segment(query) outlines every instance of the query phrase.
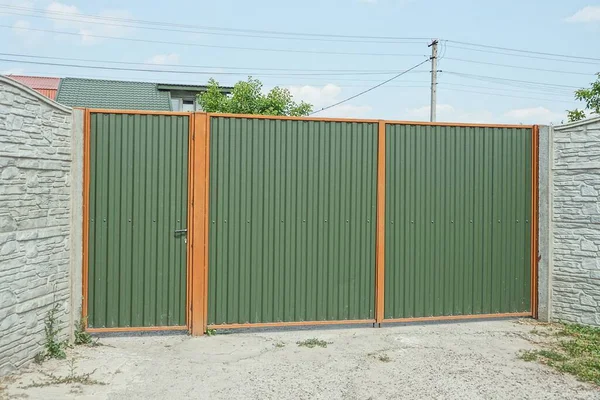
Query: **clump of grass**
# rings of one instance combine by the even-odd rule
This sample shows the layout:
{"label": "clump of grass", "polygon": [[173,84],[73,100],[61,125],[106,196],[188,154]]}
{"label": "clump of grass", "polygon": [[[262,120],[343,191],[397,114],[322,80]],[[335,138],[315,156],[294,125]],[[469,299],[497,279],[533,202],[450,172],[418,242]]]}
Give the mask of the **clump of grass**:
{"label": "clump of grass", "polygon": [[310,338],[312,339],[307,339],[303,341],[298,341],[297,344],[300,347],[305,347],[310,348],[319,347],[326,348],[328,344],[331,344],[331,342],[329,343],[323,340],[322,340],[315,338]]}
{"label": "clump of grass", "polygon": [[68,374],[65,376],[60,376],[50,373],[42,373],[49,379],[42,382],[34,382],[28,385],[20,387],[23,389],[34,388],[39,388],[57,385],[68,384],[74,384],[76,383],[84,385],[105,385],[107,384],[92,378],[91,375],[95,373],[95,370],[89,373],[81,374],[76,373],[75,359],[71,360],[69,365],[70,369]]}
{"label": "clump of grass", "polygon": [[390,357],[386,354],[382,354],[377,358],[382,362],[390,362],[392,361]]}
{"label": "clump of grass", "polygon": [[57,314],[60,310],[60,306],[57,302],[46,315],[45,322],[45,341],[44,343],[45,351],[37,354],[34,358],[36,362],[40,363],[49,358],[64,359],[66,358],[66,354],[65,350],[68,346],[68,340],[59,340],[60,330],[58,326],[58,319]]}
{"label": "clump of grass", "polygon": [[580,380],[594,383],[600,386],[600,328],[596,328],[574,324],[561,324],[561,327],[555,335],[555,341],[545,344],[543,349],[524,352],[519,357],[526,361],[538,361],[556,369],[562,372],[572,374]]}
{"label": "clump of grass", "polygon": [[82,318],[79,321],[76,326],[74,334],[74,345],[89,345],[93,346],[98,344],[96,340],[96,342],[94,342],[93,338],[89,333],[85,331],[86,319]]}
{"label": "clump of grass", "polygon": [[214,329],[207,329],[206,334],[206,335],[210,337],[211,336],[217,335],[216,334],[216,330]]}
{"label": "clump of grass", "polygon": [[281,348],[285,347],[285,343],[281,342],[278,342],[273,345],[277,348]]}

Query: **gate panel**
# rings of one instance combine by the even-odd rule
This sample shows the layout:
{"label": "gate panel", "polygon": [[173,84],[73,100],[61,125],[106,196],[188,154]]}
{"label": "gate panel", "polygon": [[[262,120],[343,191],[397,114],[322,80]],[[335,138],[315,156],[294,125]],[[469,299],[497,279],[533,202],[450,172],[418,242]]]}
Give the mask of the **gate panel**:
{"label": "gate panel", "polygon": [[117,113],[92,112],[90,117],[89,230],[87,310],[89,328],[154,327],[170,327],[186,325],[186,245],[185,234],[175,234],[174,230],[187,228],[188,147],[189,115],[148,115]]}
{"label": "gate panel", "polygon": [[459,315],[511,313],[531,311],[531,175],[531,128],[508,128],[408,125],[386,124],[385,272],[385,300],[384,315],[387,319]]}
{"label": "gate panel", "polygon": [[274,323],[279,322],[361,320],[374,318],[376,176],[377,123],[365,123],[210,116],[210,203],[208,290],[208,324]]}

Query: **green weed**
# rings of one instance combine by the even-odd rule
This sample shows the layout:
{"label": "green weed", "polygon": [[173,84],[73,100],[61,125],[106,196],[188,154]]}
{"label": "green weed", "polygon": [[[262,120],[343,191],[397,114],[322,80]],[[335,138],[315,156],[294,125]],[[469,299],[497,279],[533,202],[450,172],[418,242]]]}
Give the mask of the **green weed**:
{"label": "green weed", "polygon": [[543,345],[545,349],[523,352],[519,357],[526,361],[532,361],[537,360],[560,371],[574,375],[580,380],[594,383],[600,386],[600,328],[597,328],[574,324],[560,324],[560,330],[556,332],[554,341]]}
{"label": "green weed", "polygon": [[300,347],[305,347],[310,348],[319,347],[326,348],[328,344],[331,344],[331,342],[329,343],[323,340],[312,338],[313,339],[309,339],[302,341],[298,341],[297,344]]}

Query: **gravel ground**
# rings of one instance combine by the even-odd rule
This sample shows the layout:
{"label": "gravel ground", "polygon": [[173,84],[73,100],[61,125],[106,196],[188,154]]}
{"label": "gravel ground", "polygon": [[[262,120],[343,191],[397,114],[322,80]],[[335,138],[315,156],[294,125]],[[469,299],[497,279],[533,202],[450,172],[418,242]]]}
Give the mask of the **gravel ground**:
{"label": "gravel ground", "polygon": [[[103,346],[91,348],[79,347],[69,352],[69,359],[74,359],[75,374],[93,373],[90,377],[106,384],[83,385],[79,383],[27,388],[23,386],[48,381],[47,372],[60,376],[69,376],[69,360],[49,361],[40,366],[34,365],[20,375],[5,380],[1,398],[60,399],[299,399],[600,399],[600,392],[597,387],[579,382],[570,376],[560,374],[540,364],[522,361],[517,356],[519,351],[536,347],[529,340],[533,322],[503,320],[455,323],[385,326],[381,328],[363,327],[349,327],[223,332],[211,337],[192,338],[184,335],[162,336],[105,337],[100,340]],[[306,348],[298,346],[296,342],[313,338],[328,342],[327,347]]]}

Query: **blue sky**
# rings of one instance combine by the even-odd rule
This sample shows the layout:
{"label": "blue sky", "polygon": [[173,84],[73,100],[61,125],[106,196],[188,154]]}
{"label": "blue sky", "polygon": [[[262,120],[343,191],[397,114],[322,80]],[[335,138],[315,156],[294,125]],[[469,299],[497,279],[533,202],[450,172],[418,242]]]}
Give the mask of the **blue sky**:
{"label": "blue sky", "polygon": [[[185,74],[89,69],[0,61],[0,72],[37,75],[74,76],[203,84],[211,75],[228,86],[251,74],[262,80],[267,88],[277,85],[288,87],[297,98],[306,100],[321,108],[353,95],[425,60],[430,52],[428,38],[441,38],[438,97],[438,120],[475,122],[538,123],[561,123],[567,109],[582,105],[572,100],[574,88],[588,86],[600,68],[600,4],[589,0],[470,1],[400,0],[310,0],[291,2],[271,0],[239,1],[198,1],[162,2],[105,0],[87,1],[0,0],[1,53],[23,55],[141,63],[148,66],[68,61],[1,55],[2,59],[38,61],[51,63],[107,65],[113,67],[205,71],[210,74]],[[429,63],[384,86],[342,105],[323,112],[322,116],[424,120],[429,117]],[[157,30],[159,24],[143,25],[104,19],[82,22],[81,14],[190,25],[253,30],[364,36],[413,37],[421,39],[375,43],[359,39],[350,42],[298,40],[286,35],[263,37],[236,36],[206,33],[236,33],[230,31],[178,32]],[[599,59],[586,60],[522,53],[456,43],[452,41]],[[268,49],[270,51],[207,47],[202,45]],[[71,35],[31,30],[69,31]],[[130,41],[123,38],[147,40],[155,43]],[[159,43],[155,41],[196,44],[190,45]],[[267,68],[295,71],[263,71]],[[182,28],[162,26],[170,30]]]}

